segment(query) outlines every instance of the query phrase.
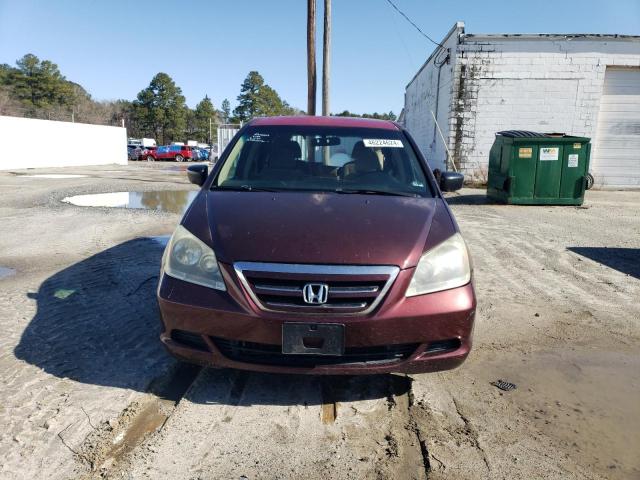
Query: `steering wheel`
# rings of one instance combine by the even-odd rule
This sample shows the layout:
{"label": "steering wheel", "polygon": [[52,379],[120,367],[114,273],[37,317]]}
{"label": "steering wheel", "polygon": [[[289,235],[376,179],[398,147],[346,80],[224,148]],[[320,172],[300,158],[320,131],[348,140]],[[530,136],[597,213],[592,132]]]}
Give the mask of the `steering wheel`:
{"label": "steering wheel", "polygon": [[337,177],[340,178],[344,178],[345,176],[345,172],[348,168],[346,167],[354,167],[355,165],[355,161],[353,160],[346,163],[341,167],[340,166],[337,170]]}

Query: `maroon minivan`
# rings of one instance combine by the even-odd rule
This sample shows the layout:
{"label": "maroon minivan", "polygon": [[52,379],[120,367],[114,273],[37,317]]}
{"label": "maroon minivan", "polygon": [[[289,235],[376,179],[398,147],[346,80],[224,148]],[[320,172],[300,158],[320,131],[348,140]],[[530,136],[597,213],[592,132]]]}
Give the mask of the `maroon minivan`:
{"label": "maroon minivan", "polygon": [[163,326],[161,340],[171,353],[183,360],[209,366],[276,372],[324,374],[357,374],[394,372],[417,373],[449,369],[460,365],[470,352],[476,302],[472,281],[472,267],[468,250],[441,191],[461,188],[463,175],[447,172],[439,176],[439,186],[411,136],[394,122],[352,118],[299,116],[254,119],[240,130],[209,174],[206,164],[188,167],[189,180],[202,187],[176,229],[163,255],[158,297]]}

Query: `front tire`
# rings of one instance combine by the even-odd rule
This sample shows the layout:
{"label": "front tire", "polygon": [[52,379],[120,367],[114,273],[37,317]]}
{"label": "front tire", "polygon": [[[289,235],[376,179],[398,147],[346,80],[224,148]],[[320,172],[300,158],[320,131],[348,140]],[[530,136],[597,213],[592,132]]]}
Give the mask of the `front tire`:
{"label": "front tire", "polygon": [[155,158],[153,156],[149,155],[148,155],[146,160],[149,162],[154,162],[155,160]]}
{"label": "front tire", "polygon": [[184,157],[181,155],[176,155],[175,157],[175,161],[178,162],[182,162],[184,161]]}

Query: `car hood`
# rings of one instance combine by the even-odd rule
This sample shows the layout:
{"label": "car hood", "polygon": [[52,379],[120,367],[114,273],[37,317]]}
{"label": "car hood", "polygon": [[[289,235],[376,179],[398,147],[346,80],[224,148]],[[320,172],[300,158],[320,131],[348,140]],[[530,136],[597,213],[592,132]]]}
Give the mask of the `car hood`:
{"label": "car hood", "polygon": [[396,265],[402,268],[415,267],[423,251],[436,210],[441,209],[445,217],[449,217],[441,199],[351,194],[288,192],[224,192],[208,191],[206,195],[206,210],[212,245],[219,260],[226,263],[246,261],[283,263]]}

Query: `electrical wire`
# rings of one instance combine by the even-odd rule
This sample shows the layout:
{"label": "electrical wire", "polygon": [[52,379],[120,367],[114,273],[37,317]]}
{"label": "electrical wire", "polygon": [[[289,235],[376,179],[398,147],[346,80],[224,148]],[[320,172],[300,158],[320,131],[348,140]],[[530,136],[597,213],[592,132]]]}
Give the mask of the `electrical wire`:
{"label": "electrical wire", "polygon": [[444,49],[443,45],[438,42],[434,40],[422,31],[408,16],[404,13],[390,0],[386,0],[391,6],[411,24],[419,33],[431,42],[438,46]]}
{"label": "electrical wire", "polygon": [[417,70],[418,66],[414,61],[413,57],[412,57],[405,41],[400,31],[400,29],[396,21],[394,16],[392,16],[392,22],[394,26],[394,30],[395,30],[400,42],[403,46],[408,59],[412,69]]}

